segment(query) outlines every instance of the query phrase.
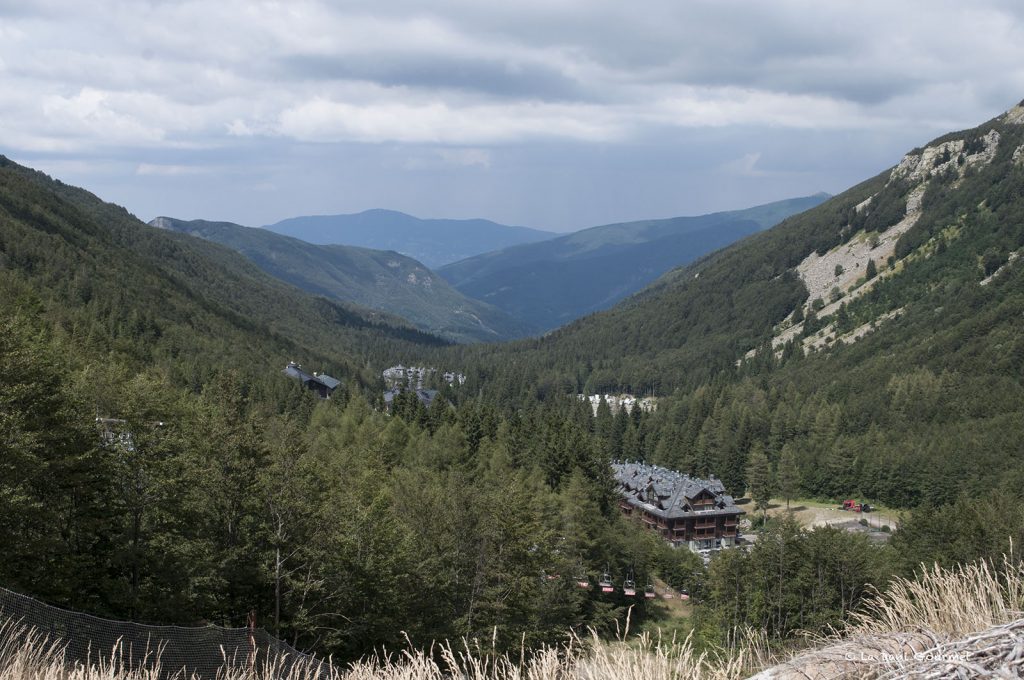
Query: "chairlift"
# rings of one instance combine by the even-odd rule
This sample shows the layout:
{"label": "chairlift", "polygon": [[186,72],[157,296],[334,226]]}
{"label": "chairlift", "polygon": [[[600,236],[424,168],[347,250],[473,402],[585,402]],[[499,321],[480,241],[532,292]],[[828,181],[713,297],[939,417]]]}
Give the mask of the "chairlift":
{"label": "chairlift", "polygon": [[679,596],[681,600],[688,600],[690,596],[689,595],[688,590],[684,589],[682,589]]}
{"label": "chairlift", "polygon": [[587,573],[581,561],[575,570],[573,580],[580,589],[588,590],[592,587]]}
{"label": "chairlift", "polygon": [[648,583],[645,588],[644,593],[644,597],[647,599],[652,599],[656,597],[656,593],[654,584]]}
{"label": "chairlift", "polygon": [[666,588],[662,596],[665,599],[672,599],[676,598],[674,593],[670,588]]}
{"label": "chairlift", "polygon": [[614,592],[614,588],[611,576],[609,572],[604,572],[600,580],[599,584],[602,593],[610,593]]}
{"label": "chairlift", "polygon": [[623,591],[624,595],[628,597],[632,597],[636,595],[636,584],[631,570],[628,576],[624,582],[623,587]]}

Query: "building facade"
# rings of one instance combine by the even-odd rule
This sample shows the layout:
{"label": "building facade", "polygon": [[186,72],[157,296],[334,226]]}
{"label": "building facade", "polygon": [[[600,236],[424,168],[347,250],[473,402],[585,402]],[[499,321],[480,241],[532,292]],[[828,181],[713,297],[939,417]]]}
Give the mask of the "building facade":
{"label": "building facade", "polygon": [[627,515],[635,518],[676,546],[685,546],[695,551],[730,547],[736,544],[739,536],[738,525],[740,516],[745,514],[725,491],[721,481],[713,477],[706,480],[661,467],[639,463],[616,463],[611,465],[620,495],[619,508]]}

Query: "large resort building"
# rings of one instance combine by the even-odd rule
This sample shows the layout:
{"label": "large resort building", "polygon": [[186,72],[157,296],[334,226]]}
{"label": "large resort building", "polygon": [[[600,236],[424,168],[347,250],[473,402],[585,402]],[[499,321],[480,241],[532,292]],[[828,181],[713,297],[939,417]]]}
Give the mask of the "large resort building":
{"label": "large resort building", "polygon": [[676,546],[686,546],[695,551],[734,546],[737,542],[739,517],[745,514],[726,493],[721,481],[713,477],[706,480],[656,466],[628,462],[612,464],[613,471],[621,497],[619,506],[626,515],[635,517]]}

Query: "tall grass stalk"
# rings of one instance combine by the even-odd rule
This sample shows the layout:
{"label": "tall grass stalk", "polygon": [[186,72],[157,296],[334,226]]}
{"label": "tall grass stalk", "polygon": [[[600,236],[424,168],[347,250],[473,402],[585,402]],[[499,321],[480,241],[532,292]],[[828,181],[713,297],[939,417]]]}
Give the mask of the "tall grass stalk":
{"label": "tall grass stalk", "polygon": [[[327,664],[285,664],[280,661],[267,663],[256,669],[226,661],[215,680],[447,680],[455,677],[461,680],[674,680],[682,678],[728,680],[745,676],[753,665],[759,664],[766,647],[751,646],[737,653],[696,653],[691,636],[681,641],[666,641],[644,634],[630,640],[604,641],[593,633],[586,637],[572,636],[566,644],[542,649],[530,655],[524,653],[497,655],[479,645],[463,641],[462,645],[440,644],[426,650],[409,649],[396,654],[381,653],[341,669]],[[91,663],[68,662],[59,645],[49,643],[37,634],[6,623],[0,630],[0,680],[196,680],[179,674],[163,673],[155,656],[146,668],[133,669],[123,666],[120,648]]]}

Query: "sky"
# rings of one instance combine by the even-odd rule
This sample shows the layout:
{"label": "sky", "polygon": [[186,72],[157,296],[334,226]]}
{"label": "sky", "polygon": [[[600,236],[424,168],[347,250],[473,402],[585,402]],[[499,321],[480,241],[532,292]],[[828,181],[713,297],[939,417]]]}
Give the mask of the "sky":
{"label": "sky", "polygon": [[233,221],[256,227],[294,216],[392,208],[422,217],[483,218],[560,232],[625,220],[700,214],[824,191],[835,194],[897,163],[906,151],[948,131],[976,126],[1024,99],[1024,4],[1016,0],[797,1],[655,0],[633,3],[604,0],[387,0],[342,2],[230,0],[179,2],[168,0],[0,0],[0,153],[124,206],[144,220],[160,215]]}

